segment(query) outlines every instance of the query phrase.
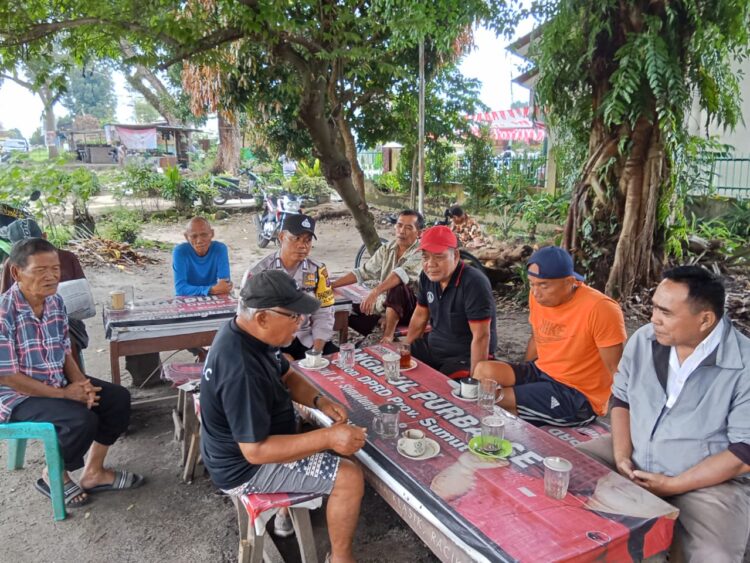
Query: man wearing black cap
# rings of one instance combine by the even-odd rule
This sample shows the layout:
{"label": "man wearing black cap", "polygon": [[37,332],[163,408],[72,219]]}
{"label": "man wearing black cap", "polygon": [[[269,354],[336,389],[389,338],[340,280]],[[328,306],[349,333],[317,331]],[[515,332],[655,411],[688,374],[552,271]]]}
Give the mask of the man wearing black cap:
{"label": "man wearing black cap", "polygon": [[284,218],[279,236],[281,248],[258,262],[245,273],[241,285],[249,278],[267,270],[280,270],[296,281],[300,288],[320,301],[320,309],[307,317],[297,331],[292,342],[281,350],[295,359],[303,359],[306,351],[312,348],[326,354],[331,354],[339,350],[330,341],[333,334],[334,316],[334,296],[325,264],[309,258],[315,236],[315,220],[311,217],[301,214],[288,214]]}
{"label": "man wearing black cap", "polygon": [[561,247],[549,246],[537,250],[529,260],[527,268],[530,290],[529,303],[532,334],[527,347],[526,362],[518,364],[495,361],[480,363],[473,377],[494,379],[506,389],[500,406],[537,425],[574,426],[586,424],[607,412],[613,378],[627,338],[621,309],[617,302],[598,291],[582,283],[582,277],[574,271],[571,255]]}
{"label": "man wearing black cap", "polygon": [[[214,483],[227,494],[238,495],[253,493],[315,493],[330,495],[326,513],[331,546],[331,561],[352,562],[352,542],[364,488],[362,470],[353,461],[338,456],[350,456],[365,444],[365,429],[348,424],[344,407],[319,394],[303,377],[291,369],[288,361],[278,350],[290,344],[302,321],[319,309],[319,303],[314,297],[299,289],[293,280],[281,271],[269,270],[250,277],[241,289],[239,314],[219,331],[208,354],[201,381],[201,446],[204,463]],[[331,427],[296,435],[293,401],[319,409],[335,422]]]}

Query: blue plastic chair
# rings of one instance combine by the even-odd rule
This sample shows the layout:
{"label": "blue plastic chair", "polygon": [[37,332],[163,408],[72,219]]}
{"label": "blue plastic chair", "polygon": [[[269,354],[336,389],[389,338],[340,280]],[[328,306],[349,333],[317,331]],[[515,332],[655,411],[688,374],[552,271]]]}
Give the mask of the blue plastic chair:
{"label": "blue plastic chair", "polygon": [[63,461],[54,424],[45,422],[41,423],[24,422],[0,424],[0,439],[8,440],[8,459],[7,466],[9,470],[22,469],[24,462],[27,439],[36,439],[44,441],[45,454],[53,508],[54,520],[65,520],[66,514],[63,480]]}

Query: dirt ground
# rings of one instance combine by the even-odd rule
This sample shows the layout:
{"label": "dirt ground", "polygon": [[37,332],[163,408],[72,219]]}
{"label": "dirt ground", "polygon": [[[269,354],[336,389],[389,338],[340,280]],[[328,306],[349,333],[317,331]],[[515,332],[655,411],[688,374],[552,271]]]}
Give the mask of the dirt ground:
{"label": "dirt ground", "polygon": [[[218,494],[202,471],[191,485],[180,480],[179,447],[172,439],[171,403],[134,409],[130,429],[109,452],[109,465],[145,474],[147,482],[135,491],[98,494],[87,507],[70,511],[67,521],[53,522],[50,502],[32,488],[43,468],[44,460],[42,445],[30,442],[23,471],[5,470],[6,444],[0,445],[0,563],[80,561],[141,562],[233,561],[236,557],[238,539],[232,504]],[[363,562],[394,561],[422,562],[436,561],[429,551],[378,496],[368,489],[359,523],[356,541],[356,556]],[[100,311],[111,290],[132,284],[137,298],[168,296],[172,291],[170,255],[167,251],[147,250],[159,263],[125,272],[113,268],[85,267]],[[350,270],[360,242],[350,219],[334,219],[320,222],[313,255],[325,261],[333,275]],[[245,269],[268,252],[257,248],[250,213],[239,213],[213,223],[217,238],[229,246],[233,280],[240,280]],[[497,311],[502,356],[521,357],[528,335],[525,311]],[[91,343],[84,355],[89,375],[110,379],[108,348],[100,316],[87,320]],[[143,237],[175,244],[182,241],[182,225],[149,225]],[[312,513],[321,562],[328,549],[323,510]],[[131,389],[134,399],[144,399],[173,394],[166,386],[149,389]],[[299,561],[294,538],[276,542],[290,561]],[[170,360],[193,361],[192,355],[182,351]],[[121,359],[123,384],[130,385],[130,378]],[[388,227],[383,227],[382,236],[393,236]]]}

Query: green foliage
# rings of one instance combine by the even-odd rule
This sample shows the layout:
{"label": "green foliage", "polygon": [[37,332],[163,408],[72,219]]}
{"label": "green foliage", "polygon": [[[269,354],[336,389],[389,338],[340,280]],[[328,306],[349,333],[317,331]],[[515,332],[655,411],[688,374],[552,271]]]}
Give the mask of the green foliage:
{"label": "green foliage", "polygon": [[431,146],[431,147],[425,158],[426,172],[426,182],[432,183],[440,185],[447,183],[451,178],[454,169],[456,165],[456,160],[455,151],[452,144],[444,140],[439,140]]}
{"label": "green foliage", "polygon": [[37,127],[37,128],[30,137],[29,142],[32,145],[42,145],[46,142],[42,133],[41,127]]}
{"label": "green foliage", "polygon": [[111,71],[103,65],[97,64],[96,65],[79,67],[70,73],[66,92],[59,101],[73,116],[92,115],[102,121],[113,120],[117,103]]}
{"label": "green foliage", "polygon": [[541,223],[547,223],[559,225],[563,223],[568,212],[569,198],[566,194],[553,194],[546,192],[538,192],[534,193],[526,194],[521,203],[521,218],[529,230],[529,235],[532,239],[536,236],[537,226]]}
{"label": "green foliage", "polygon": [[494,156],[493,144],[491,140],[488,127],[482,126],[478,135],[469,135],[466,140],[466,160],[467,168],[464,172],[462,180],[473,199],[476,206],[485,203],[494,191],[493,187],[495,179]]}
{"label": "green foliage", "polygon": [[740,200],[733,202],[731,209],[723,218],[726,223],[727,229],[735,236],[746,241],[745,244],[750,240],[750,200]]}
{"label": "green foliage", "polygon": [[48,241],[58,248],[62,248],[68,244],[75,236],[75,229],[70,226],[59,226],[48,234]]}
{"label": "green foliage", "polygon": [[512,186],[499,186],[489,201],[489,206],[492,211],[498,218],[497,226],[499,230],[498,236],[502,239],[507,239],[520,219],[523,211],[523,194]]}
{"label": "green foliage", "polygon": [[143,161],[136,161],[127,164],[125,168],[125,176],[124,181],[115,191],[115,198],[119,200],[132,196],[138,198],[157,197],[161,192],[165,181],[164,177],[156,172],[151,165]]}
{"label": "green foliage", "polygon": [[311,165],[304,161],[298,161],[295,173],[285,185],[291,193],[304,196],[310,198],[316,198],[327,193],[329,186],[321,171],[320,161],[316,158],[313,164]]}
{"label": "green foliage", "polygon": [[141,232],[143,225],[143,217],[139,212],[123,208],[119,208],[108,216],[107,220],[100,227],[104,233],[105,237],[117,241],[133,244]]}
{"label": "green foliage", "polygon": [[385,193],[404,193],[403,184],[401,183],[397,174],[393,172],[387,172],[373,178],[373,183],[377,189]]}

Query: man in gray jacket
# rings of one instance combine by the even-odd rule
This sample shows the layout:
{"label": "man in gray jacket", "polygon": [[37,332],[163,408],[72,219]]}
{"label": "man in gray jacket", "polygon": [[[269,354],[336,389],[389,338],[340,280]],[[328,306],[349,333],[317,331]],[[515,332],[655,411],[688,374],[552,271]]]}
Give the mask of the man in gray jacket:
{"label": "man in gray jacket", "polygon": [[726,562],[742,561],[750,530],[750,395],[750,340],[734,328],[724,313],[725,291],[719,278],[699,266],[681,266],[666,272],[653,297],[652,322],[638,330],[627,343],[613,384],[612,436],[583,444],[580,448],[646,489],[668,501],[680,510],[672,550],[676,560]]}

